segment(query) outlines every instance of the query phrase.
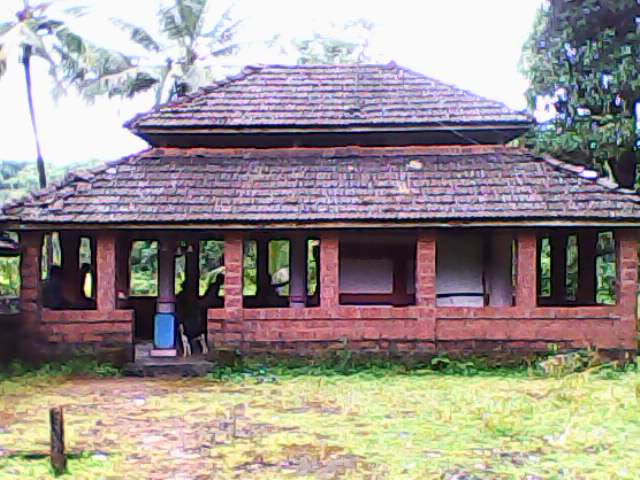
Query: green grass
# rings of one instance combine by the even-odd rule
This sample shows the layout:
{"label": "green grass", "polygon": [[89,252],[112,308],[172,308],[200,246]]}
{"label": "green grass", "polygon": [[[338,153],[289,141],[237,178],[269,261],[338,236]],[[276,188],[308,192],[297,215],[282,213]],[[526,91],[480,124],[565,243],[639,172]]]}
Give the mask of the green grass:
{"label": "green grass", "polygon": [[640,375],[633,369],[624,372],[607,369],[594,369],[560,378],[544,378],[525,368],[492,370],[473,363],[465,366],[451,361],[441,373],[428,368],[408,370],[397,365],[360,368],[349,366],[249,367],[221,370],[207,379],[170,380],[117,378],[76,378],[56,370],[55,375],[29,373],[0,380],[0,478],[47,478],[51,475],[46,458],[37,457],[48,449],[47,411],[50,406],[64,405],[68,447],[74,454],[70,460],[68,478],[105,478],[109,477],[166,478],[182,474],[188,477],[242,478],[452,478],[465,472],[468,478],[636,478],[640,467]]}

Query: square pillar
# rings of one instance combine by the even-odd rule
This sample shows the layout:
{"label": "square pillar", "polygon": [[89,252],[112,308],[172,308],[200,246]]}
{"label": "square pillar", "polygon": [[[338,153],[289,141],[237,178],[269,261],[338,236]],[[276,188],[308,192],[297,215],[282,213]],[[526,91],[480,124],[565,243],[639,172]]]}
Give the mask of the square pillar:
{"label": "square pillar", "polygon": [[537,307],[537,241],[536,232],[532,230],[522,230],[517,233],[517,271],[516,294],[516,306],[530,309]]}
{"label": "square pillar", "polygon": [[622,230],[615,233],[615,237],[617,244],[617,289],[616,293],[617,299],[617,303],[621,309],[630,314],[635,318],[638,288],[638,233],[633,230]]}
{"label": "square pillar", "polygon": [[97,279],[96,300],[97,310],[102,311],[114,311],[116,308],[116,254],[117,236],[116,232],[110,231],[104,231],[97,234],[96,239],[96,275]]}
{"label": "square pillar", "polygon": [[158,270],[158,288],[157,313],[174,313],[176,300],[175,289],[175,266],[176,242],[173,237],[159,239]]}
{"label": "square pillar", "polygon": [[225,267],[224,290],[224,307],[227,309],[241,309],[243,305],[243,239],[241,235],[237,234],[225,235],[224,244],[224,263]]}
{"label": "square pillar", "polygon": [[415,279],[416,283],[415,287],[416,305],[426,307],[435,307],[436,303],[436,236],[434,231],[419,232],[416,244],[416,270]]}
{"label": "square pillar", "polygon": [[28,349],[23,352],[27,352],[31,349],[34,336],[38,336],[38,331],[40,324],[42,305],[41,274],[40,270],[41,264],[41,254],[43,238],[42,232],[29,232],[20,232],[21,257],[20,268],[21,281],[20,298],[20,304],[22,319],[22,327],[24,334],[22,338],[26,344],[22,346]]}
{"label": "square pillar", "polygon": [[329,308],[339,306],[339,237],[337,233],[333,232],[323,232],[320,236],[320,306]]}

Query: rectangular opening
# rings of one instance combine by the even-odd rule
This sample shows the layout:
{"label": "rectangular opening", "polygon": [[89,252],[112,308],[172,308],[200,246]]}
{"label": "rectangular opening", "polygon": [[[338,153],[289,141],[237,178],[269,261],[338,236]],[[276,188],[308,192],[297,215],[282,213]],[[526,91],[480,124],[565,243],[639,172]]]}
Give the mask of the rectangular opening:
{"label": "rectangular opening", "polygon": [[513,236],[510,232],[492,231],[457,230],[440,234],[437,239],[436,258],[436,305],[443,307],[482,307],[486,305],[497,306],[510,306],[514,305],[515,277],[515,249]]}
{"label": "rectangular opening", "polygon": [[596,250],[596,304],[613,305],[617,303],[616,292],[617,267],[616,258],[616,244],[613,232],[600,232],[598,236]]}
{"label": "rectangular opening", "polygon": [[243,243],[243,297],[254,297],[257,293],[257,284],[258,280],[257,275],[258,266],[257,259],[257,241],[253,240],[248,240]]}
{"label": "rectangular opening", "polygon": [[388,237],[364,241],[358,240],[345,240],[340,242],[339,253],[339,275],[340,303],[348,305],[382,305],[403,306],[415,304],[415,258],[416,244],[415,239],[395,239]]}
{"label": "rectangular opening", "polygon": [[95,293],[95,286],[96,276],[94,268],[95,259],[92,238],[88,236],[80,236],[75,232],[63,231],[46,234],[43,239],[41,259],[42,295],[43,305],[47,308],[55,310],[92,310],[96,308]]}
{"label": "rectangular opening", "polygon": [[320,240],[316,239],[306,239],[306,284],[307,306],[318,306],[320,303],[320,282],[319,278],[320,270]]}
{"label": "rectangular opening", "polygon": [[95,300],[95,277],[94,258],[93,254],[94,250],[92,243],[92,239],[89,237],[81,237],[78,252],[78,262],[80,269],[82,292],[85,300]]}
{"label": "rectangular opening", "polygon": [[612,231],[597,232],[590,229],[569,230],[565,229],[557,229],[540,235],[537,242],[538,250],[538,306],[584,306],[602,304],[616,304],[615,288],[617,275],[615,238]]}
{"label": "rectangular opening", "polygon": [[288,307],[289,303],[290,287],[290,272],[291,242],[287,239],[268,239],[263,237],[256,240],[248,240],[244,242],[243,277],[243,303],[246,308]]}
{"label": "rectangular opening", "polygon": [[268,255],[269,275],[270,285],[274,288],[275,294],[281,297],[288,297],[290,292],[290,244],[289,240],[272,240],[268,242]]}
{"label": "rectangular opening", "polygon": [[199,243],[199,296],[204,299],[214,300],[215,299],[223,299],[224,295],[224,241],[216,240],[201,240]]}
{"label": "rectangular opening", "polygon": [[156,297],[158,294],[158,241],[154,240],[136,240],[131,242],[131,247],[129,261],[129,295],[132,297]]}
{"label": "rectangular opening", "polygon": [[[13,254],[12,248],[8,248],[0,257],[0,314],[14,314],[20,312],[19,301],[21,286],[21,257],[19,253]],[[19,241],[18,234],[14,232],[4,232],[7,239],[18,245]]]}
{"label": "rectangular opening", "polygon": [[52,232],[44,234],[41,250],[41,279],[44,280],[48,279],[51,266],[62,266],[62,257],[59,232]]}

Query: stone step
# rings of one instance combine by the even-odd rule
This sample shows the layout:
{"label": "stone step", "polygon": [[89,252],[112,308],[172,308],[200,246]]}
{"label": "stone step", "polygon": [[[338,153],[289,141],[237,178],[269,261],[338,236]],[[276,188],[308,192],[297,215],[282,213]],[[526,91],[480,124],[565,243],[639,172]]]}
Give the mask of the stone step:
{"label": "stone step", "polygon": [[187,360],[189,359],[156,358],[125,364],[123,371],[124,375],[128,376],[149,377],[167,376],[174,377],[199,377],[204,376],[211,371],[214,366],[212,362],[201,359]]}

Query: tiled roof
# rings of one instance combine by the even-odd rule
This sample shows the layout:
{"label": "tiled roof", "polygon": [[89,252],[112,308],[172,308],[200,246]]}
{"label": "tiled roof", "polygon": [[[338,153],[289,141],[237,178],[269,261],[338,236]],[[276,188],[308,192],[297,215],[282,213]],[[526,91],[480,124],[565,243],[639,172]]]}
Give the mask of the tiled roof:
{"label": "tiled roof", "polygon": [[523,150],[500,147],[461,146],[457,147],[376,147],[253,149],[150,149],[88,174],[71,176],[63,183],[3,209],[5,215],[21,222],[104,223],[239,222],[244,223],[385,221],[396,222],[526,220],[580,220],[637,221],[640,214],[639,196],[632,192],[618,189],[604,181],[584,178],[578,174],[582,169],[551,159],[541,159]]}
{"label": "tiled roof", "polygon": [[176,128],[220,129],[229,128],[333,128],[363,126],[450,125],[528,125],[532,118],[521,112],[515,112],[503,104],[438,81],[391,63],[387,65],[314,65],[246,67],[240,74],[201,90],[197,93],[138,116],[126,125],[133,130]]}

